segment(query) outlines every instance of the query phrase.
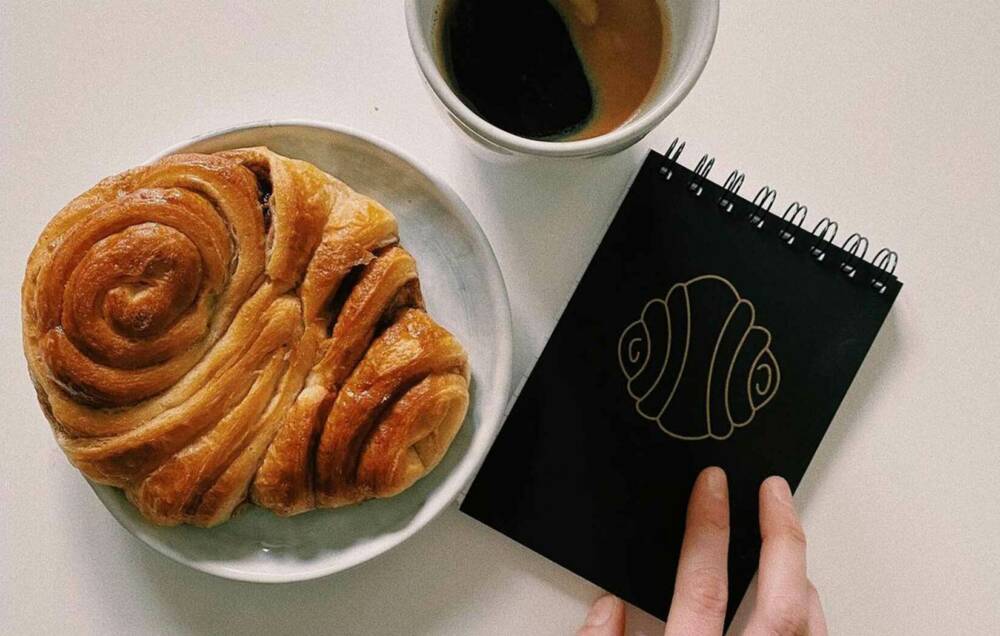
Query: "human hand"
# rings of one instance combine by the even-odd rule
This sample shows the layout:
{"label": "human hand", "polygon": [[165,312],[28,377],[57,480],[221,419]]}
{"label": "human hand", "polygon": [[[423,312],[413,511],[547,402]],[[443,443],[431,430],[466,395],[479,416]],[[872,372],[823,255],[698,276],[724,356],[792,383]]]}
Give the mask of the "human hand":
{"label": "human hand", "polygon": [[[794,507],[788,484],[781,477],[771,477],[762,483],[759,493],[759,519],[762,541],[755,606],[744,635],[827,636],[827,627],[817,592],[806,576],[806,540]],[[728,597],[727,564],[729,521],[728,491],[725,474],[721,469],[713,467],[702,471],[694,485],[688,507],[685,531],[671,605],[664,636],[717,636],[722,634]],[[625,608],[621,600],[609,595],[596,600],[589,613],[585,626],[578,631],[578,636],[623,636],[625,628]]]}

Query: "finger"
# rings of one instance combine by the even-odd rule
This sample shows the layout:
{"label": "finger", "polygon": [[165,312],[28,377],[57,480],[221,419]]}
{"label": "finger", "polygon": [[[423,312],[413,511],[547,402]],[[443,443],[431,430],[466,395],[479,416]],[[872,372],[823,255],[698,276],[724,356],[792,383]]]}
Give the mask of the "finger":
{"label": "finger", "polygon": [[611,595],[605,595],[596,600],[591,607],[586,618],[585,624],[578,632],[578,636],[623,636],[625,627],[625,610],[624,603],[619,599]]}
{"label": "finger", "polygon": [[758,588],[755,608],[751,616],[748,634],[804,634],[807,626],[809,584],[806,574],[806,545],[805,536],[793,506],[791,493],[786,481],[779,477],[771,477],[762,484],[760,491],[760,523],[762,543],[758,577]]}
{"label": "finger", "polygon": [[666,636],[693,636],[708,635],[717,636],[722,633],[727,603],[727,556],[729,536],[729,507],[726,475],[720,468],[710,467],[702,471],[694,485],[688,507],[684,537],[682,545],[673,596],[665,631]]}
{"label": "finger", "polygon": [[815,587],[810,582],[808,594],[809,599],[808,604],[808,623],[807,634],[810,636],[828,636],[828,631],[825,616],[819,596]]}

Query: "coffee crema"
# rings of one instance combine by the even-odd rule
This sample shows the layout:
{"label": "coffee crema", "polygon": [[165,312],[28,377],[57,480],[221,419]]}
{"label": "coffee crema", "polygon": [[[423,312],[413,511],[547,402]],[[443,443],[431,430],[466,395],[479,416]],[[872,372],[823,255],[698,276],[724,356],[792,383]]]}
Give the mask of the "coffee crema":
{"label": "coffee crema", "polygon": [[669,63],[670,33],[669,16],[658,0],[449,0],[444,3],[439,17],[440,50],[449,83],[463,102],[487,121],[515,135],[542,140],[579,140],[598,136],[618,128],[634,115],[651,92],[662,67]]}

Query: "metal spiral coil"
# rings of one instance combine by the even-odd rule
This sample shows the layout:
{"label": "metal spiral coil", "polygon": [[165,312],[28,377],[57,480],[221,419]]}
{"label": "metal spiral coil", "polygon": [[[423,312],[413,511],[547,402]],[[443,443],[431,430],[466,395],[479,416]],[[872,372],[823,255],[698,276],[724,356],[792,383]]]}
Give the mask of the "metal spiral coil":
{"label": "metal spiral coil", "polygon": [[682,141],[678,138],[675,138],[669,147],[666,153],[666,158],[670,161],[677,162],[686,145],[686,142]]}
{"label": "metal spiral coil", "polygon": [[[745,174],[737,170],[733,170],[726,179],[723,189],[733,195],[738,195],[740,189],[745,179]],[[718,202],[720,209],[727,213],[732,213],[734,206],[734,201],[728,196],[724,194],[720,197]]]}
{"label": "metal spiral coil", "polygon": [[806,217],[808,212],[807,206],[801,205],[797,201],[790,204],[780,219],[785,223],[779,233],[779,237],[789,246],[793,244],[795,240],[795,235],[791,230],[791,226],[796,225],[800,229]]}
{"label": "metal spiral coil", "polygon": [[[763,186],[755,196],[752,202],[754,207],[751,208],[749,218],[750,224],[759,229],[763,228],[765,221],[765,213],[770,211],[776,199],[777,191],[767,186]],[[754,210],[760,210],[762,214],[759,214]]]}
{"label": "metal spiral coil", "polygon": [[[815,241],[809,249],[810,253],[818,262],[822,262],[826,256],[826,251],[823,246],[823,243],[832,243],[836,236],[839,227],[837,222],[827,217],[825,217],[819,221],[811,233],[817,237]],[[826,237],[829,233],[829,238]]]}
{"label": "metal spiral coil", "polygon": [[715,163],[715,159],[706,154],[700,159],[694,171],[696,177],[689,183],[689,191],[695,196],[700,196],[703,191],[703,182],[708,178],[709,174]]}
{"label": "metal spiral coil", "polygon": [[877,272],[871,282],[872,287],[879,293],[882,294],[886,292],[888,279],[893,275],[898,261],[898,254],[894,251],[888,248],[883,248],[874,257],[872,263]]}
{"label": "metal spiral coil", "polygon": [[842,250],[847,254],[845,260],[840,263],[840,268],[848,278],[854,278],[857,273],[857,269],[859,262],[863,262],[869,245],[868,239],[859,233],[854,233],[845,240],[842,246]]}
{"label": "metal spiral coil", "polygon": [[664,156],[664,161],[659,170],[660,175],[666,180],[670,180],[673,175],[673,171],[669,164],[677,162],[687,143],[679,140],[679,138],[674,138],[667,150]]}

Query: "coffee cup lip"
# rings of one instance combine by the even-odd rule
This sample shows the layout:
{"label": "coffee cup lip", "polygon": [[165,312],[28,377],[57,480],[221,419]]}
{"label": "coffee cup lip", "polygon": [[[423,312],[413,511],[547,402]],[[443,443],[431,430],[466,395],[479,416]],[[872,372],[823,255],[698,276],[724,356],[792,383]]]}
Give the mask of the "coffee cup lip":
{"label": "coffee cup lip", "polygon": [[594,155],[621,149],[638,141],[675,109],[695,85],[706,65],[715,41],[719,17],[719,0],[699,0],[695,4],[701,8],[696,18],[708,27],[702,29],[702,37],[692,43],[694,62],[686,66],[682,75],[671,90],[660,97],[648,111],[611,131],[589,139],[566,141],[542,141],[519,136],[506,131],[485,120],[465,104],[451,88],[440,69],[434,45],[424,37],[418,4],[427,0],[406,0],[406,24],[411,47],[422,74],[436,96],[461,125],[488,142],[510,151],[538,156],[567,157]]}

